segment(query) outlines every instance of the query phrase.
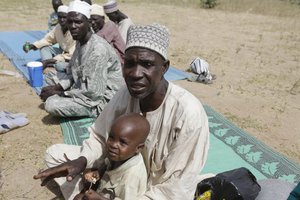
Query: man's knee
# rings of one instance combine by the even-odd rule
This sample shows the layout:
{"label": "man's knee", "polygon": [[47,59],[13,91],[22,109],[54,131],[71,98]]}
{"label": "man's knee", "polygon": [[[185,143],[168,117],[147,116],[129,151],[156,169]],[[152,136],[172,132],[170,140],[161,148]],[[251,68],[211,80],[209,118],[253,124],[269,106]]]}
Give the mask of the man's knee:
{"label": "man's knee", "polygon": [[71,145],[65,144],[54,144],[47,149],[45,155],[45,162],[48,167],[54,167],[65,162],[69,159],[69,160],[73,160],[79,157],[80,151],[80,146]]}
{"label": "man's knee", "polygon": [[52,115],[57,115],[58,112],[57,112],[59,108],[59,96],[55,95],[56,96],[51,96],[45,101],[44,106],[45,110]]}
{"label": "man's knee", "polygon": [[62,144],[55,144],[51,146],[46,150],[45,157],[45,162],[48,168],[49,167],[53,167],[58,165],[62,162],[59,162],[60,158],[59,158],[61,153],[64,153],[59,151],[61,151],[60,145]]}

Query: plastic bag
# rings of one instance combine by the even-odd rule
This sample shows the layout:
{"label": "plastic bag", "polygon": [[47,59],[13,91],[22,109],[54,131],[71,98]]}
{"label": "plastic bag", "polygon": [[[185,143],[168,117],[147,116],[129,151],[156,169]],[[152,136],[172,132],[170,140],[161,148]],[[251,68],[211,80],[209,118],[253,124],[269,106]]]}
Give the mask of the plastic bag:
{"label": "plastic bag", "polygon": [[255,176],[245,167],[240,168],[225,172],[218,174],[214,177],[205,179],[199,183],[198,183],[196,192],[195,196],[195,200],[205,192],[211,189],[211,195],[210,199],[213,200],[254,200],[258,195],[261,189],[260,185],[258,184]]}

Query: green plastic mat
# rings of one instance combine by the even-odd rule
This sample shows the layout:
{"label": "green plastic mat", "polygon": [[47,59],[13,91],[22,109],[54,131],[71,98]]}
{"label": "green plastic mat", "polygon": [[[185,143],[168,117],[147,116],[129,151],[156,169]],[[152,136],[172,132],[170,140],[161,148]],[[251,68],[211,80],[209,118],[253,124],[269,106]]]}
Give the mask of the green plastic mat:
{"label": "green plastic mat", "polygon": [[[208,155],[208,159],[202,173],[216,173],[214,174],[241,167],[246,167],[259,179],[271,178],[280,179],[297,184],[300,180],[300,166],[274,151],[264,144],[233,124],[221,115],[208,106],[204,106],[208,116],[211,136],[210,137],[210,147]],[[61,126],[65,144],[81,145],[83,140],[87,138],[89,135],[87,128],[92,125],[95,119],[91,118],[71,119],[65,118],[67,119],[62,119]]]}

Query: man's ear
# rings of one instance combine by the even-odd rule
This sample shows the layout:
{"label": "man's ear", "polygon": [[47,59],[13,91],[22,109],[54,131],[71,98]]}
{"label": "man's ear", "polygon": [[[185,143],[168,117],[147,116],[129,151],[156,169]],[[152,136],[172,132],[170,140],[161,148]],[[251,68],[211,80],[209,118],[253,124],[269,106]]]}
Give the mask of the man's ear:
{"label": "man's ear", "polygon": [[170,61],[169,60],[165,60],[163,66],[163,74],[165,74],[169,68]]}
{"label": "man's ear", "polygon": [[136,153],[142,152],[140,151],[143,149],[145,145],[144,143],[140,143],[136,148]]}

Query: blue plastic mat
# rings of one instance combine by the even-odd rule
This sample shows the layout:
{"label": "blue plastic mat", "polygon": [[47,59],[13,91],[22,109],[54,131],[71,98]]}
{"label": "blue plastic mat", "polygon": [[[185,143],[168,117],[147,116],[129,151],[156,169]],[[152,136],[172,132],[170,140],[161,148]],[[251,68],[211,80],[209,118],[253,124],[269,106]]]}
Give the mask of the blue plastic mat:
{"label": "blue plastic mat", "polygon": [[[45,31],[23,31],[19,32],[0,32],[0,50],[10,61],[23,75],[29,81],[29,76],[27,67],[25,66],[28,62],[32,61],[36,61],[40,60],[40,55],[39,51],[32,51],[25,53],[22,49],[23,44],[27,41],[31,42],[31,43],[36,41],[40,39],[45,35]],[[189,73],[179,70],[171,66],[165,75],[167,80],[172,81],[186,79],[191,75]],[[35,89],[38,95],[41,89],[40,87],[36,87]]]}
{"label": "blue plastic mat", "polygon": [[[29,80],[29,76],[27,67],[25,66],[28,62],[32,61],[36,61],[40,60],[40,55],[39,51],[30,51],[29,53],[25,53],[22,48],[23,44],[27,41],[31,42],[31,43],[40,39],[45,35],[45,32],[41,31],[24,31],[22,32],[0,32],[0,50],[10,61],[27,80]],[[42,88],[36,86],[35,91],[39,94],[41,89]]]}

